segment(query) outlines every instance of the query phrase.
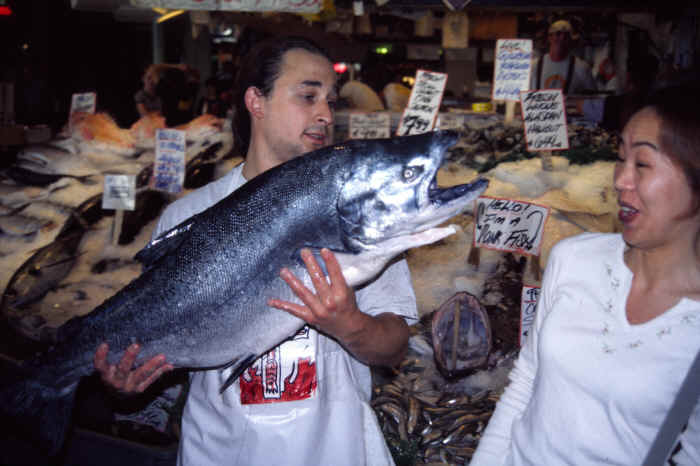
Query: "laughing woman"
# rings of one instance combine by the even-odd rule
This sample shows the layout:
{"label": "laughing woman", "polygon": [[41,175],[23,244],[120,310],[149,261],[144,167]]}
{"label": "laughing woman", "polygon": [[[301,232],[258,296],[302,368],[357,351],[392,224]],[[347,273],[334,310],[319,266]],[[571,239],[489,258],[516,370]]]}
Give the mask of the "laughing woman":
{"label": "laughing woman", "polygon": [[[470,465],[641,465],[700,347],[700,114],[691,103],[700,101],[696,91],[659,95],[634,115],[624,129],[614,176],[623,228],[621,234],[586,234],[562,240],[552,251],[544,276],[534,327],[521,352],[504,393]],[[700,465],[700,409],[696,404],[684,433],[680,437],[680,448],[673,458],[677,465]]]}

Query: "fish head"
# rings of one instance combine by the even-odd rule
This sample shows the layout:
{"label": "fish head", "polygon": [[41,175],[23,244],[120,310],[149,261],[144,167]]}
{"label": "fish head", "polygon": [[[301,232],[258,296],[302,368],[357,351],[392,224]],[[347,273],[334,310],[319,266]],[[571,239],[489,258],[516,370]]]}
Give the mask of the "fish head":
{"label": "fish head", "polygon": [[341,190],[337,206],[344,242],[349,249],[356,251],[369,249],[390,239],[412,235],[431,229],[469,208],[473,201],[487,189],[488,180],[479,179],[471,183],[444,188],[438,187],[436,177],[438,170],[445,160],[446,150],[458,140],[458,134],[453,131],[437,131],[419,135],[377,140],[366,143],[355,157]]}

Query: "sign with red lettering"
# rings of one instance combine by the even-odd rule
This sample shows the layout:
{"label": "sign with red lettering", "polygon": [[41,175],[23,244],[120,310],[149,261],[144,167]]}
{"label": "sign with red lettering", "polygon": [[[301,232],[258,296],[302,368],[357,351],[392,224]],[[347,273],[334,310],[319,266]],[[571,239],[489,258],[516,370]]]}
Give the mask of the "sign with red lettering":
{"label": "sign with red lettering", "polygon": [[548,217],[549,211],[548,207],[521,201],[483,196],[477,199],[476,220],[474,228],[474,246],[535,256],[539,255],[545,222]]}
{"label": "sign with red lettering", "polygon": [[540,291],[540,287],[536,286],[523,285],[521,297],[521,309],[520,332],[519,342],[521,347],[524,344],[526,339],[529,335],[535,320],[535,313]]}
{"label": "sign with red lettering", "polygon": [[302,400],[314,396],[318,384],[316,368],[315,351],[317,344],[318,334],[305,325],[293,338],[270,350],[253,363],[239,378],[241,404],[259,404]]}

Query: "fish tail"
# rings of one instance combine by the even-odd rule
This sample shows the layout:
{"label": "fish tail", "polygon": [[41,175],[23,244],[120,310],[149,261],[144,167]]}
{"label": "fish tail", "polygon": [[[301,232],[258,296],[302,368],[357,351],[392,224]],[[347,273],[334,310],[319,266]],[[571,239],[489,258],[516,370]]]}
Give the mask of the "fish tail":
{"label": "fish tail", "polygon": [[4,377],[0,391],[0,410],[6,413],[10,426],[14,427],[17,434],[38,442],[49,455],[54,456],[63,445],[70,422],[77,387],[77,383],[60,389],[44,385],[35,380],[10,375],[9,379]]}

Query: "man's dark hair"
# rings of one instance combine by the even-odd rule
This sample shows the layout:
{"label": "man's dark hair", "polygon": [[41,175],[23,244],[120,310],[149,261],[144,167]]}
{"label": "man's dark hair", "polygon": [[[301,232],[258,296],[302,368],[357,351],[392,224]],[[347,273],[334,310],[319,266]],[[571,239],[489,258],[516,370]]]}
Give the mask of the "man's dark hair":
{"label": "man's dark hair", "polygon": [[326,51],[310,40],[302,37],[290,36],[274,37],[268,38],[254,46],[242,61],[233,90],[233,101],[235,112],[232,125],[234,140],[234,151],[245,158],[250,144],[251,128],[251,120],[250,115],[246,108],[244,99],[246,90],[251,87],[256,87],[266,98],[272,92],[275,82],[280,75],[284,53],[294,49],[301,49],[323,57],[331,61]]}

